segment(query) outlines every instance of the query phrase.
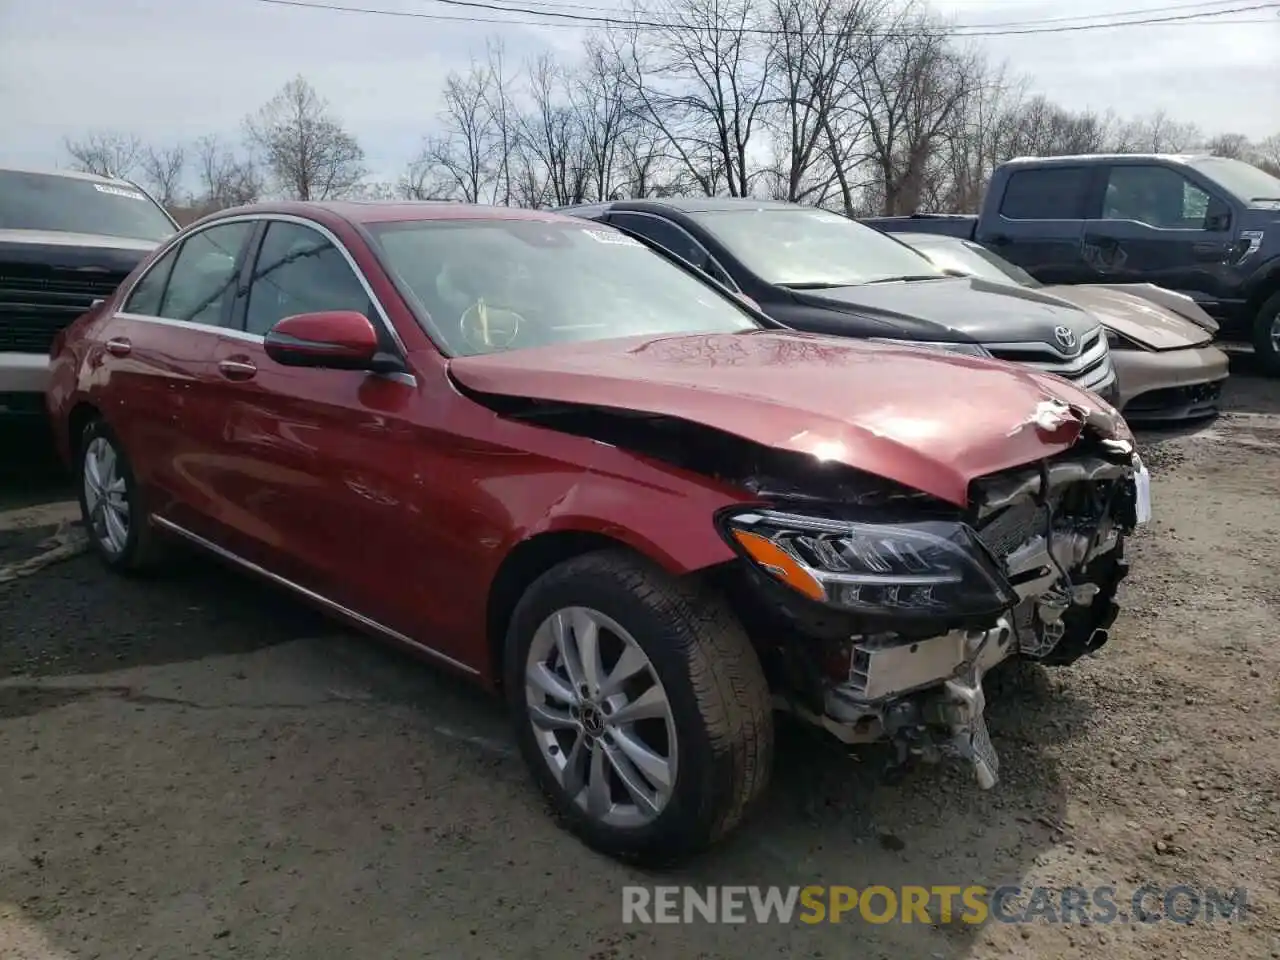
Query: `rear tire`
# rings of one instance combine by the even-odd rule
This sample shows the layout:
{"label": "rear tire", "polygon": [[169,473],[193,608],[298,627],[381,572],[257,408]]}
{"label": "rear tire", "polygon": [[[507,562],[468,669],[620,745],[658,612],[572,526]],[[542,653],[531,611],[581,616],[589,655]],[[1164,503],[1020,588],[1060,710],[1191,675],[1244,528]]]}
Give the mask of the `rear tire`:
{"label": "rear tire", "polygon": [[[612,857],[649,866],[664,866],[692,856],[730,834],[766,788],[771,769],[774,737],[771,698],[759,659],[743,628],[721,599],[677,580],[628,552],[605,550],[570,559],[545,573],[530,586],[513,613],[506,640],[505,688],[521,752],[562,823],[589,846]],[[598,789],[597,775],[609,786]]]}
{"label": "rear tire", "polygon": [[130,463],[118,438],[102,419],[93,419],[86,425],[79,441],[76,464],[82,520],[91,545],[106,566],[121,573],[141,573],[155,568],[162,557],[162,547],[150,523],[141,492]]}
{"label": "rear tire", "polygon": [[1277,292],[1263,303],[1254,322],[1253,340],[1255,353],[1264,373],[1272,377],[1280,377],[1280,292]]}

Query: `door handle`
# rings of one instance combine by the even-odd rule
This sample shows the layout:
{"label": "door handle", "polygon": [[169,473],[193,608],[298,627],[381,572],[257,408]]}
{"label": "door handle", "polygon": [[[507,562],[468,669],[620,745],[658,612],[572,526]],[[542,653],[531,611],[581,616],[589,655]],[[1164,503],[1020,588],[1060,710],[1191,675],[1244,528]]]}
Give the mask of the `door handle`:
{"label": "door handle", "polygon": [[125,357],[131,354],[132,348],[131,342],[126,338],[113,338],[106,341],[105,348],[111,355],[118,357]]}
{"label": "door handle", "polygon": [[221,374],[228,380],[241,381],[252,379],[257,373],[256,365],[246,360],[227,359],[219,362],[218,367]]}

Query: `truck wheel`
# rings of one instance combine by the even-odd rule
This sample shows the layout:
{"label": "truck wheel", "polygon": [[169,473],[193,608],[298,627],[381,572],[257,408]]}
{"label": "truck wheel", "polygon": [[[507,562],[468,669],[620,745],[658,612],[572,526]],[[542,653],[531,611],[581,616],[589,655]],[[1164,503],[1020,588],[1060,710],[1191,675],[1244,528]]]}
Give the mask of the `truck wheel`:
{"label": "truck wheel", "polygon": [[90,543],[107,567],[123,572],[142,572],[154,567],[160,558],[161,547],[151,526],[133,470],[118,438],[101,419],[94,419],[87,424],[80,440],[77,459],[80,503],[82,518]]}
{"label": "truck wheel", "polygon": [[667,865],[694,855],[730,833],[765,789],[772,765],[773,723],[770,695],[761,665],[744,629],[720,599],[680,582],[627,552],[606,550],[567,560],[535,580],[516,607],[506,637],[505,688],[521,752],[562,823],[591,847],[610,856],[650,866]]}
{"label": "truck wheel", "polygon": [[1263,303],[1255,320],[1253,340],[1256,354],[1264,373],[1269,376],[1280,377],[1280,291]]}

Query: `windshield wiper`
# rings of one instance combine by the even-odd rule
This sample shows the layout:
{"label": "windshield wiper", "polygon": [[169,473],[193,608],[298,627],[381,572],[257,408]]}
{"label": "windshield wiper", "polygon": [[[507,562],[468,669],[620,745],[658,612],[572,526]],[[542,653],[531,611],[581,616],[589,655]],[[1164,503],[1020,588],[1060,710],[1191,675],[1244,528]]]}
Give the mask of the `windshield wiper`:
{"label": "windshield wiper", "polygon": [[777,284],[780,286],[789,289],[802,291],[809,290],[831,289],[844,287],[857,286],[861,281],[827,282],[816,281],[814,282],[788,283]]}
{"label": "windshield wiper", "polygon": [[867,285],[894,282],[912,282],[934,280],[947,278],[946,275],[933,274],[931,275],[907,275],[886,277],[868,281],[865,281]]}
{"label": "windshield wiper", "polygon": [[1263,196],[1261,197],[1254,197],[1250,198],[1250,202],[1280,202],[1280,197],[1269,197]]}

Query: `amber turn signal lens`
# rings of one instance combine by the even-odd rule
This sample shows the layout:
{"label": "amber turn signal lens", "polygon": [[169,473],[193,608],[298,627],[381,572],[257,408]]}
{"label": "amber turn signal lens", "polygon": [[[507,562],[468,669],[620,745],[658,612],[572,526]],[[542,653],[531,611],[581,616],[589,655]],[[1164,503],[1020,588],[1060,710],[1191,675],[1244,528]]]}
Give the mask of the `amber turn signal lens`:
{"label": "amber turn signal lens", "polygon": [[734,529],[731,533],[748,555],[776,578],[801,593],[817,601],[826,600],[826,593],[822,584],[809,573],[789,554],[770,539],[755,533]]}

